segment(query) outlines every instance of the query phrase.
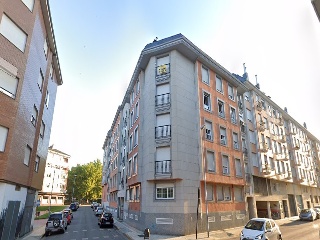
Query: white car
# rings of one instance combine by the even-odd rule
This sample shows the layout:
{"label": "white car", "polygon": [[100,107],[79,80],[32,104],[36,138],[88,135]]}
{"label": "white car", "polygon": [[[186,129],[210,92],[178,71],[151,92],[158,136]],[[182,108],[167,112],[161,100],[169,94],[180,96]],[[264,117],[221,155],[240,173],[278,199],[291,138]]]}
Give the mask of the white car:
{"label": "white car", "polygon": [[282,240],[282,237],[281,232],[278,225],[277,225],[273,219],[265,218],[252,218],[245,226],[241,232],[240,239],[241,240]]}
{"label": "white car", "polygon": [[97,209],[95,211],[95,215],[97,216],[101,216],[103,213],[103,207],[97,207]]}

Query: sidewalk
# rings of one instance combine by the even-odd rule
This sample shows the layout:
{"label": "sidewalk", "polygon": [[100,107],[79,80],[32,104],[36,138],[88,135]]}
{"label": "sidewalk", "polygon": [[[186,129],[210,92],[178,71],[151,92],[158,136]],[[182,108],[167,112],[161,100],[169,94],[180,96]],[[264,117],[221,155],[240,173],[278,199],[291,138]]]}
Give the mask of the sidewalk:
{"label": "sidewalk", "polygon": [[43,219],[39,220],[34,220],[33,231],[32,231],[25,236],[24,236],[20,239],[25,240],[32,240],[41,239],[45,232],[45,225],[47,221],[47,219]]}

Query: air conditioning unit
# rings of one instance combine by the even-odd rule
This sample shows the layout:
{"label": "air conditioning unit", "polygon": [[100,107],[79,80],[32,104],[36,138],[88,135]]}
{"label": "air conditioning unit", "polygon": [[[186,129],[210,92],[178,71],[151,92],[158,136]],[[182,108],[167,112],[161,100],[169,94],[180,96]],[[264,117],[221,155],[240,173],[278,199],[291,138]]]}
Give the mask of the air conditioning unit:
{"label": "air conditioning unit", "polygon": [[231,200],[230,196],[225,196],[224,199],[226,201],[230,201]]}

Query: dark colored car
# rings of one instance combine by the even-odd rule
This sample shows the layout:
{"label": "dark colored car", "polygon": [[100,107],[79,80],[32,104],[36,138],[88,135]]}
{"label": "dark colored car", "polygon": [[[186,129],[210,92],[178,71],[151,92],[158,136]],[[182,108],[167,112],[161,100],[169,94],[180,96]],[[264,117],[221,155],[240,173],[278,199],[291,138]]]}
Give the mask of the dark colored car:
{"label": "dark colored car", "polygon": [[72,211],[77,211],[77,209],[78,209],[76,204],[75,203],[71,203],[69,207]]}
{"label": "dark colored car", "polygon": [[101,228],[105,226],[108,226],[113,227],[114,220],[112,214],[110,213],[103,213],[103,216],[102,214],[98,221],[98,225],[100,225],[100,229]]}
{"label": "dark colored car", "polygon": [[307,209],[302,209],[299,215],[300,220],[307,220],[314,221],[317,217],[317,213],[311,208]]}

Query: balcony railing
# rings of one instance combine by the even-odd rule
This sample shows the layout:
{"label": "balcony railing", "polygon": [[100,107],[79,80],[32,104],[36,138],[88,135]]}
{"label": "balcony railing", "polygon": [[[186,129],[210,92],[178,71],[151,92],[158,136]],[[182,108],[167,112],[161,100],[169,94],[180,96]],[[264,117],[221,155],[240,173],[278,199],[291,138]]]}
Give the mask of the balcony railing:
{"label": "balcony railing", "polygon": [[155,128],[155,138],[157,139],[166,138],[170,138],[171,136],[171,125],[165,125],[163,126],[159,126]]}
{"label": "balcony railing", "polygon": [[163,94],[155,96],[155,106],[158,107],[164,106],[170,104],[170,93],[165,93],[167,94]]}
{"label": "balcony railing", "polygon": [[171,174],[172,170],[171,164],[171,160],[163,160],[161,161],[156,161],[155,164],[155,173],[158,174]]}
{"label": "balcony railing", "polygon": [[289,155],[286,153],[281,153],[276,155],[277,160],[279,160],[284,161],[289,160]]}
{"label": "balcony railing", "polygon": [[260,149],[258,149],[262,152],[267,152],[269,150],[268,145],[267,143],[260,143]]}
{"label": "balcony railing", "polygon": [[156,67],[156,77],[165,75],[169,73],[170,73],[170,63],[166,64],[164,64]]}

